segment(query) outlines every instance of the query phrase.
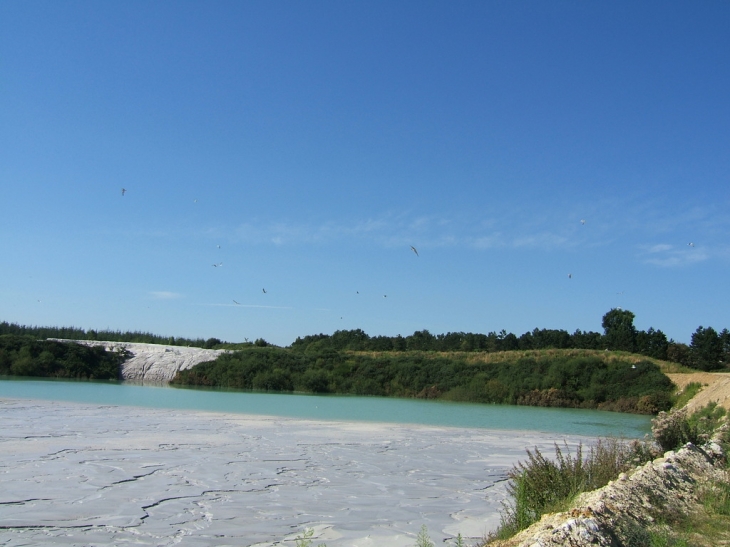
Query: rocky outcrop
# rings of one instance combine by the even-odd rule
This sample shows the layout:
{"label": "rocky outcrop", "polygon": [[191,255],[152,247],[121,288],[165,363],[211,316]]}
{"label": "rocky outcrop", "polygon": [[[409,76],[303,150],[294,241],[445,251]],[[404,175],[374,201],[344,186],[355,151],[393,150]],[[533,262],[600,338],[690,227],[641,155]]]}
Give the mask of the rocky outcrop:
{"label": "rocky outcrop", "polygon": [[689,443],[676,452],[667,452],[664,456],[635,469],[631,474],[622,474],[619,479],[598,490],[581,495],[572,509],[568,512],[545,515],[541,520],[509,540],[493,543],[501,547],[546,547],[561,546],[584,547],[592,546],[619,547],[645,544],[646,529],[658,518],[692,514],[699,509],[698,492],[701,486],[716,481],[727,480],[723,466],[724,455],[720,445],[713,441],[701,447]]}
{"label": "rocky outcrop", "polygon": [[63,342],[73,342],[90,346],[102,346],[111,351],[126,351],[132,356],[120,366],[120,378],[124,380],[131,380],[158,383],[168,383],[178,371],[188,369],[200,363],[214,360],[227,350],[220,350],[204,349],[195,347],[171,346],[152,344],[120,342],[57,340]]}

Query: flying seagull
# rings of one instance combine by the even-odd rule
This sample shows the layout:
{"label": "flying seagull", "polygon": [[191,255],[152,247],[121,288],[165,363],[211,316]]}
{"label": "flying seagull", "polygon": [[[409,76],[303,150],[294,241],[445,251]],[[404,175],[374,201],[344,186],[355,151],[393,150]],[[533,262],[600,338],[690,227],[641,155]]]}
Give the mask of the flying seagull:
{"label": "flying seagull", "polygon": [[217,248],[220,249],[221,248],[220,245],[217,245]]}
{"label": "flying seagull", "polygon": [[690,242],[689,244],[688,242],[688,246],[693,247],[696,245],[692,242]]}
{"label": "flying seagull", "polygon": [[572,273],[569,273],[568,276],[569,279],[572,278]]}
{"label": "flying seagull", "polygon": [[232,299],[235,304],[238,305],[242,305],[234,299]]}
{"label": "flying seagull", "polygon": [[122,196],[124,196],[126,192],[126,189],[124,188],[121,189]]}
{"label": "flying seagull", "polygon": [[419,256],[417,249],[413,246],[411,245],[410,247],[412,251],[417,255],[415,256]]}
{"label": "flying seagull", "polygon": [[265,294],[268,292],[264,289],[266,288],[262,288],[263,293]]}
{"label": "flying seagull", "polygon": [[214,267],[218,267],[223,265],[223,262],[220,263],[211,265]]}
{"label": "flying seagull", "polygon": [[586,223],[585,219],[581,219],[580,221],[582,225],[585,225],[585,221]]}
{"label": "flying seagull", "polygon": [[387,298],[387,295],[383,295],[384,298]]}

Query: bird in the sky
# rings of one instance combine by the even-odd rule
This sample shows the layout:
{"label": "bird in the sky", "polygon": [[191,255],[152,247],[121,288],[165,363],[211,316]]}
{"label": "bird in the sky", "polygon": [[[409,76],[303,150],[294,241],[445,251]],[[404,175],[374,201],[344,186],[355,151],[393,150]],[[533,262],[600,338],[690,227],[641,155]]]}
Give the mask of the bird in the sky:
{"label": "bird in the sky", "polygon": [[688,246],[693,247],[696,245],[692,242],[690,242],[689,244],[688,242]]}
{"label": "bird in the sky", "polygon": [[242,305],[234,299],[232,299],[235,304],[238,305]]}
{"label": "bird in the sky", "polygon": [[126,192],[126,189],[124,188],[122,188],[121,191],[122,196],[124,196]]}
{"label": "bird in the sky", "polygon": [[219,245],[217,245],[217,248],[219,249],[222,247]]}
{"label": "bird in the sky", "polygon": [[265,294],[268,292],[264,289],[266,288],[262,288],[263,293]]}
{"label": "bird in the sky", "polygon": [[384,298],[387,298],[387,295],[383,295]]}
{"label": "bird in the sky", "polygon": [[572,273],[569,273],[568,276],[569,279],[572,278]]}
{"label": "bird in the sky", "polygon": [[410,247],[412,251],[417,255],[415,256],[419,256],[417,249],[413,246],[411,245]]}
{"label": "bird in the sky", "polygon": [[216,268],[222,266],[223,264],[223,262],[220,263],[211,265]]}
{"label": "bird in the sky", "polygon": [[585,219],[581,219],[580,221],[582,225],[585,225],[585,221],[586,223]]}
{"label": "bird in the sky", "polygon": [[194,203],[197,203],[197,199],[194,199]]}

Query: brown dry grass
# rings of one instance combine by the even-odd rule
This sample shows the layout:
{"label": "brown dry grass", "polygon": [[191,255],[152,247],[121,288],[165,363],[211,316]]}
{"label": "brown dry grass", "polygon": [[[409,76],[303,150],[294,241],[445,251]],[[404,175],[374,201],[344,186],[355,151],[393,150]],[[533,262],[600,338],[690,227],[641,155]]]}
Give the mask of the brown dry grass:
{"label": "brown dry grass", "polygon": [[[581,349],[541,349],[539,350],[520,350],[496,352],[465,352],[457,351],[447,352],[425,351],[411,351],[407,352],[409,356],[416,356],[426,359],[446,358],[463,360],[469,363],[497,363],[517,361],[522,358],[543,359],[571,357],[596,357],[608,362],[620,360],[626,362],[637,363],[641,361],[648,361],[656,364],[664,374],[672,373],[693,372],[693,370],[678,364],[628,352]],[[388,351],[377,352],[363,351],[348,352],[353,355],[366,355],[370,357],[385,357],[390,358],[405,354],[404,352]]]}

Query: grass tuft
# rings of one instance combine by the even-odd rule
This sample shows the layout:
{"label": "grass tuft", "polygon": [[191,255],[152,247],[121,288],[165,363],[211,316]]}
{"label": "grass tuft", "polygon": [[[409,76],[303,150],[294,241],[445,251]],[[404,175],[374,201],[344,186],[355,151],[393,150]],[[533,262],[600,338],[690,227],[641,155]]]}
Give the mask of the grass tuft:
{"label": "grass tuft", "polygon": [[517,464],[510,472],[508,490],[513,502],[503,506],[499,528],[487,537],[487,542],[507,539],[540,519],[543,514],[566,510],[578,494],[602,487],[621,473],[652,459],[655,455],[646,443],[636,441],[628,443],[615,439],[601,439],[584,454],[583,446],[579,444],[572,455],[567,445],[563,448],[556,444],[554,459],[547,458],[537,448],[533,451],[527,450],[528,460]]}

